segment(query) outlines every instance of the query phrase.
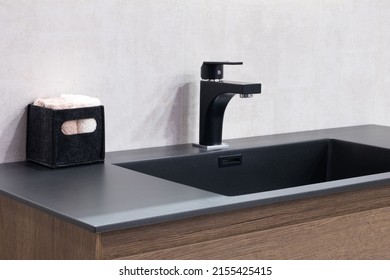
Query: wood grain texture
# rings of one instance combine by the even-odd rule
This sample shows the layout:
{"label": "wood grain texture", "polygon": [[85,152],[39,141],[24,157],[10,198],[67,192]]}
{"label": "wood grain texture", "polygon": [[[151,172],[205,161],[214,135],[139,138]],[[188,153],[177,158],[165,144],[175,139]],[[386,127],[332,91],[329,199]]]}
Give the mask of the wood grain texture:
{"label": "wood grain texture", "polygon": [[77,226],[9,198],[0,195],[0,259],[93,259],[100,258],[100,252],[101,252],[97,238],[95,234]]}
{"label": "wood grain texture", "polygon": [[[346,219],[354,218],[359,223],[359,214],[369,210],[390,207],[390,186],[383,186],[355,191],[322,196],[263,206],[175,221],[125,230],[109,232],[101,234],[102,254],[103,259],[138,258],[217,258],[221,259],[230,258],[238,258],[242,256],[260,257],[256,248],[251,245],[253,241],[252,233],[256,236],[260,231],[262,237],[266,232],[272,237],[275,233],[269,230],[281,228],[286,229],[291,226],[291,230],[299,231],[299,227],[303,226],[302,234],[307,230],[303,227],[308,222],[329,223],[333,218],[358,213]],[[203,249],[202,245],[212,248],[211,244],[219,244],[213,249],[216,253],[221,251],[216,248],[228,248],[232,241],[238,247],[255,251],[243,252],[232,251],[237,255],[226,255],[217,253],[213,255]],[[348,234],[344,231],[334,233],[337,235]],[[285,235],[287,241],[292,239]],[[312,242],[307,238],[306,242]],[[186,249],[180,252],[180,248]],[[283,254],[278,257],[284,258]]]}
{"label": "wood grain texture", "polygon": [[299,224],[276,228],[263,231],[259,231],[178,247],[136,255],[132,258],[139,259],[255,259],[390,259],[390,207],[377,209]]}

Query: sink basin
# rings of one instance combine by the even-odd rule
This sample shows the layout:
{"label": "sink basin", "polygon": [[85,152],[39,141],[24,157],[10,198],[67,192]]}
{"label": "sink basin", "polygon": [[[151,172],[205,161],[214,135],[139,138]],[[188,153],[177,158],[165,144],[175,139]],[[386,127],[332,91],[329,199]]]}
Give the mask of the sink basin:
{"label": "sink basin", "polygon": [[215,151],[197,154],[115,164],[122,167],[146,174],[193,187],[227,196],[234,196],[299,186],[337,180],[386,172],[390,172],[390,150],[378,147],[332,139],[322,139],[320,140],[244,149]]}

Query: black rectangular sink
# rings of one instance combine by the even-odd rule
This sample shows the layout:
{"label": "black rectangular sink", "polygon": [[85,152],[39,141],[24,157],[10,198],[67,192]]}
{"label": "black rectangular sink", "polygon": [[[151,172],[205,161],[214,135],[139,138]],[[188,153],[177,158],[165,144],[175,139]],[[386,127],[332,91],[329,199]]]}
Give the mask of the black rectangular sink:
{"label": "black rectangular sink", "polygon": [[313,141],[235,150],[223,150],[190,155],[116,164],[116,165],[139,172],[204,190],[228,196],[233,196],[280,189],[355,177],[381,173],[390,171],[390,150],[378,147],[331,139],[322,139]]}

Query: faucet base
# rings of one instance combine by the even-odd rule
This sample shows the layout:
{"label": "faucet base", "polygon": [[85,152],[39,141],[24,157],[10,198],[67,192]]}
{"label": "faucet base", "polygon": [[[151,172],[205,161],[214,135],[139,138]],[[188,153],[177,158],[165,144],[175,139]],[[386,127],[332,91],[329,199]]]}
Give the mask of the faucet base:
{"label": "faucet base", "polygon": [[212,150],[216,150],[225,149],[229,147],[229,145],[225,143],[222,143],[218,145],[203,145],[194,143],[193,146],[196,147],[203,149],[205,149],[209,151]]}

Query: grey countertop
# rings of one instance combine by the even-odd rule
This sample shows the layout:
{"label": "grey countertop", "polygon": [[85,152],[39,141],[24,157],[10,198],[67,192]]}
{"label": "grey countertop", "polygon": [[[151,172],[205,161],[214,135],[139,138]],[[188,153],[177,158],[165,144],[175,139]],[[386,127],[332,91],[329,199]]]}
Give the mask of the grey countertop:
{"label": "grey countertop", "polygon": [[[106,153],[106,163],[56,169],[51,169],[28,162],[20,162],[0,164],[0,194],[10,197],[95,232],[104,232],[177,219],[290,200],[305,197],[383,184],[390,183],[390,172],[272,191],[236,196],[224,196],[146,175],[114,165],[118,163],[180,155],[204,153],[204,151],[189,144],[181,145],[134,150]],[[390,149],[390,128],[376,125],[357,126],[245,138],[227,141],[230,150],[330,138],[377,146]]]}

